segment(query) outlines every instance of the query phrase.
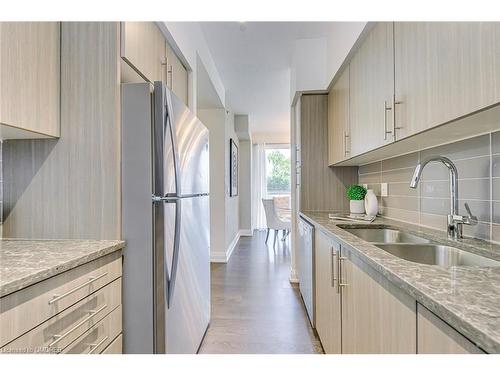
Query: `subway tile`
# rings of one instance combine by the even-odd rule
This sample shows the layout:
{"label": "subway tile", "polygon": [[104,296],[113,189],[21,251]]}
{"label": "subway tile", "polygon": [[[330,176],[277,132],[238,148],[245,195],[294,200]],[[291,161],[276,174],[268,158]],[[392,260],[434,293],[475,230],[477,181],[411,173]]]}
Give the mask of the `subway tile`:
{"label": "subway tile", "polygon": [[500,153],[500,131],[496,131],[498,132],[492,133],[492,153]]}
{"label": "subway tile", "polygon": [[393,169],[406,168],[415,168],[418,162],[419,158],[418,152],[410,154],[388,159],[382,161],[382,170],[385,171]]}
{"label": "subway tile", "polygon": [[500,178],[493,178],[492,181],[492,196],[493,200],[495,200],[500,201]]}
{"label": "subway tile", "polygon": [[500,243],[500,225],[494,224],[491,225],[492,231],[492,235],[491,240],[496,242],[499,243]]}
{"label": "subway tile", "polygon": [[480,222],[478,224],[473,226],[469,225],[463,225],[463,235],[466,237],[471,237],[490,241],[490,223]]}
{"label": "subway tile", "polygon": [[[490,196],[490,179],[484,179],[459,180],[458,190],[460,199],[472,199],[489,200]],[[450,190],[449,181],[421,181],[421,197],[440,198],[450,198]]]}
{"label": "subway tile", "polygon": [[419,213],[415,211],[409,211],[391,207],[382,207],[382,216],[393,219],[411,223],[419,223]]}
{"label": "subway tile", "polygon": [[421,212],[437,215],[448,215],[450,211],[450,204],[448,199],[441,199],[439,198],[435,199],[425,198],[421,198],[420,201]]}
{"label": "subway tile", "polygon": [[381,205],[385,207],[389,207],[393,208],[402,209],[410,211],[418,211],[419,207],[419,201],[417,197],[398,197],[391,196],[387,197],[381,197]]}
{"label": "subway tile", "polygon": [[422,212],[420,216],[420,225],[421,225],[439,230],[444,231],[446,231],[447,225],[447,216],[445,215],[438,215],[426,213]]}
{"label": "subway tile", "polygon": [[388,186],[388,195],[391,196],[395,195],[404,196],[410,196],[414,197],[418,195],[418,186],[415,190],[408,185],[410,184],[406,182],[396,183],[389,183]]}
{"label": "subway tile", "polygon": [[492,158],[492,176],[495,177],[500,177],[500,154],[496,155],[493,155]]}
{"label": "subway tile", "polygon": [[498,224],[500,224],[500,202],[495,201],[493,202],[492,203],[492,222]]}
{"label": "subway tile", "polygon": [[422,160],[432,155],[438,155],[445,156],[453,160],[468,158],[478,156],[485,156],[490,154],[490,146],[489,133],[481,136],[475,137],[449,144],[444,145],[421,151],[421,158]]}
{"label": "subway tile", "polygon": [[[455,162],[458,172],[459,179],[470,178],[489,178],[490,174],[490,157],[488,156],[463,160]],[[444,180],[449,178],[449,171],[442,163],[434,162],[425,166],[422,176],[422,180]]]}
{"label": "subway tile", "polygon": [[360,166],[359,167],[359,175],[367,173],[380,172],[381,170],[381,162],[379,161],[377,162]]}
{"label": "subway tile", "polygon": [[399,169],[387,171],[382,171],[381,182],[406,182],[409,184],[413,175],[414,169],[412,168],[407,168],[403,169]]}
{"label": "subway tile", "polygon": [[367,184],[380,183],[381,181],[381,177],[380,173],[370,173],[372,174],[367,174],[359,175],[358,179],[358,183],[361,184]]}

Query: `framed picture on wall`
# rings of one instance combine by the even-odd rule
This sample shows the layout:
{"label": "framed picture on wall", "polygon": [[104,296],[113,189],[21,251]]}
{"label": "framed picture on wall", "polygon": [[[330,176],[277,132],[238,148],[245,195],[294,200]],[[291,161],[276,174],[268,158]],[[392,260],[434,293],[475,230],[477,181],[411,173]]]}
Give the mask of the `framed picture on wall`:
{"label": "framed picture on wall", "polygon": [[230,139],[230,197],[238,196],[238,172],[239,174],[238,167],[239,163],[238,158],[238,148],[236,144],[233,139]]}

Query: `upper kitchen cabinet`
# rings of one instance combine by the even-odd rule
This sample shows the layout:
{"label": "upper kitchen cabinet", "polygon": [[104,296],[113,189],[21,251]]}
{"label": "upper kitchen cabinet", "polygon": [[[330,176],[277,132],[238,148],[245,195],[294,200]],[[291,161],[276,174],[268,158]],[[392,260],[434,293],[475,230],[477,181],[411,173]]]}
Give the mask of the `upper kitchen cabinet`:
{"label": "upper kitchen cabinet", "polygon": [[1,84],[0,97],[0,139],[40,138],[59,137],[60,133],[60,24],[56,22],[0,22],[0,80]]}
{"label": "upper kitchen cabinet", "polygon": [[354,55],[350,63],[349,86],[349,106],[350,122],[351,152],[352,156],[366,152],[393,141],[393,134],[391,117],[394,92],[393,34],[393,23],[381,22],[376,24],[368,34],[358,50]]}
{"label": "upper kitchen cabinet", "polygon": [[331,89],[328,95],[328,160],[329,166],[342,160],[350,156],[350,137],[349,114],[349,67],[348,65]]}
{"label": "upper kitchen cabinet", "polygon": [[396,106],[396,138],[400,139],[458,118],[500,102],[500,23],[458,22],[396,22],[394,34],[395,46],[395,95],[400,104]]}
{"label": "upper kitchen cabinet", "polygon": [[121,57],[144,79],[151,82],[158,81],[165,81],[166,77],[166,57],[165,38],[160,30],[154,22],[121,22]]}
{"label": "upper kitchen cabinet", "polygon": [[187,70],[182,63],[178,57],[174,52],[168,43],[166,43],[167,71],[167,86],[188,106],[188,74]]}

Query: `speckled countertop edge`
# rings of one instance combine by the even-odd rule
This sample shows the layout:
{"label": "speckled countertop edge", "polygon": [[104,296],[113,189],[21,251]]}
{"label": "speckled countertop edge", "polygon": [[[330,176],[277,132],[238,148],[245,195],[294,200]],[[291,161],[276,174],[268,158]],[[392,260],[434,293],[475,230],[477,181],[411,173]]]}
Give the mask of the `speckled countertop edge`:
{"label": "speckled countertop edge", "polygon": [[413,297],[421,304],[433,312],[484,350],[490,353],[500,353],[500,268],[454,267],[450,269],[414,263],[398,258],[342,229],[337,225],[368,225],[372,226],[387,225],[431,240],[495,259],[500,259],[500,246],[480,240],[468,239],[458,242],[446,239],[446,233],[407,223],[379,217],[372,223],[357,223],[329,220],[327,212],[305,212],[300,213],[306,220],[332,234],[351,248],[360,259],[382,274],[390,281]]}
{"label": "speckled countertop edge", "polygon": [[125,248],[125,241],[117,240],[41,240],[19,239],[0,239],[0,298],[86,263]]}

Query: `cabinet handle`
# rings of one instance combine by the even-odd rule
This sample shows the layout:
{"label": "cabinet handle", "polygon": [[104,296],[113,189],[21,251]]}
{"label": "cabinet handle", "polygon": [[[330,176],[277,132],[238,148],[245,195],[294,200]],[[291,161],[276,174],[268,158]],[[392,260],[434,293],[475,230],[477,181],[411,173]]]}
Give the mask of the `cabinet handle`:
{"label": "cabinet handle", "polygon": [[47,303],[50,305],[66,297],[79,290],[104,277],[109,273],[106,272],[98,276],[92,277],[90,277],[88,281],[73,289],[61,295],[53,295],[53,298]]}
{"label": "cabinet handle", "polygon": [[396,140],[396,129],[400,129],[403,127],[396,127],[396,105],[401,104],[403,103],[400,101],[396,101],[395,96],[396,95],[393,95],[392,100],[392,132],[394,140]]}
{"label": "cabinet handle", "polygon": [[335,266],[335,264],[334,259],[335,259],[337,255],[335,251],[333,246],[332,245],[330,249],[331,251],[331,286],[333,287],[335,286],[335,282],[337,279],[335,276],[335,270],[334,272]]}
{"label": "cabinet handle", "polygon": [[350,152],[351,151],[347,150],[347,138],[351,137],[344,131],[344,157],[347,156],[348,152],[349,154]]}
{"label": "cabinet handle", "polygon": [[339,256],[339,263],[338,261],[339,267],[339,278],[338,287],[339,293],[342,286],[343,287],[348,286],[348,284],[344,282],[342,275],[343,271],[342,266],[342,262],[348,258],[346,257]]}
{"label": "cabinet handle", "polygon": [[107,304],[105,304],[97,310],[92,310],[88,312],[92,313],[86,318],[62,335],[53,335],[54,341],[47,346],[51,348],[77,329],[90,320],[102,311],[107,308]]}
{"label": "cabinet handle", "polygon": [[[387,130],[387,111],[392,110],[393,108],[393,106],[389,106],[387,105],[387,101],[384,101],[384,120],[383,118],[384,126],[384,140],[387,140],[387,135],[390,134],[394,134],[393,131],[391,131]],[[394,111],[393,112],[394,114]]]}
{"label": "cabinet handle", "polygon": [[89,345],[90,349],[88,353],[89,354],[93,354],[97,348],[105,342],[108,338],[108,336],[106,336],[98,342],[93,344],[91,344]]}

